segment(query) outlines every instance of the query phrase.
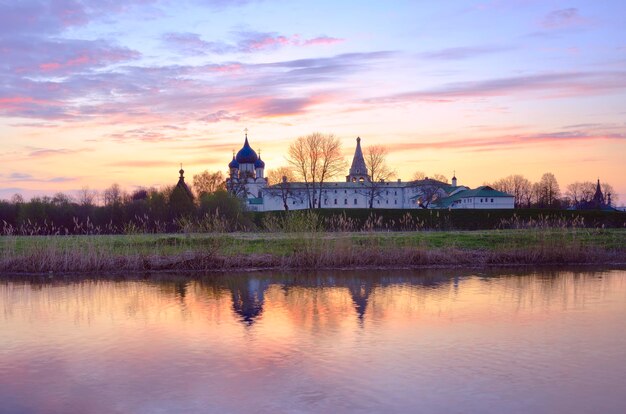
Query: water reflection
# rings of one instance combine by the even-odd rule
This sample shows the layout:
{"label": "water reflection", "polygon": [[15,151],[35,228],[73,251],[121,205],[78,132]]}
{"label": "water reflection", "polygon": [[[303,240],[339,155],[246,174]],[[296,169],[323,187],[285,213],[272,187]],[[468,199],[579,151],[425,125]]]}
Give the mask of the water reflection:
{"label": "water reflection", "polygon": [[512,270],[489,272],[466,270],[320,272],[316,273],[263,273],[193,276],[171,275],[83,280],[68,278],[5,278],[0,284],[0,412],[91,413],[116,412],[410,412],[626,412],[620,386],[626,381],[626,336],[622,328],[626,312],[626,272],[622,270]]}

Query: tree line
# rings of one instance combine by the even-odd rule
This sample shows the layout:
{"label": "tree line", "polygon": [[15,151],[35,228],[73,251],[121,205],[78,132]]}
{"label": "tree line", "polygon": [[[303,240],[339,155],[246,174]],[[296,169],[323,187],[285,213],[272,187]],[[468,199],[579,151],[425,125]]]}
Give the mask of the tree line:
{"label": "tree line", "polygon": [[[0,201],[0,221],[4,234],[13,232],[38,234],[65,233],[109,233],[137,231],[148,232],[179,231],[192,219],[197,223],[219,219],[223,226],[235,228],[245,222],[245,197],[228,191],[224,174],[220,171],[205,171],[193,176],[193,200],[176,191],[176,185],[159,188],[140,188],[128,193],[116,183],[100,192],[84,187],[73,197],[63,193],[25,200],[18,193],[8,201]],[[282,198],[285,210],[289,209],[289,200],[295,197],[305,197],[309,208],[321,208],[324,183],[344,173],[347,167],[339,139],[331,134],[316,133],[294,139],[287,152],[287,165],[269,171],[267,193]],[[511,175],[486,184],[496,189],[514,195],[516,208],[567,208],[592,199],[596,190],[596,184],[589,182],[577,182],[570,184],[562,192],[556,177],[551,173],[545,173],[538,182],[533,183],[522,175]],[[370,179],[363,182],[362,190],[367,197],[370,209],[375,207],[375,200],[383,196],[384,184],[397,175],[387,164],[388,149],[381,145],[372,145],[364,148],[364,157]],[[437,196],[438,189],[449,182],[444,174],[433,174],[430,178],[418,170],[407,184],[419,186],[424,195],[422,207],[427,207]],[[613,205],[617,198],[611,185],[603,182],[602,189],[605,204],[611,193]]]}

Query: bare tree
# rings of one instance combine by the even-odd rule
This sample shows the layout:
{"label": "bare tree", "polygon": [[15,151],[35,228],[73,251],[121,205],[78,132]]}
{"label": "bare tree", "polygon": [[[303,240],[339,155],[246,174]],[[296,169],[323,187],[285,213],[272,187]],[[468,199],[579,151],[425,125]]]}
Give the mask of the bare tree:
{"label": "bare tree", "polygon": [[609,205],[609,193],[610,195],[610,200],[612,205],[614,205],[618,200],[618,196],[615,192],[614,188],[610,184],[606,183],[602,183],[601,185],[605,203]]}
{"label": "bare tree", "polygon": [[24,199],[22,195],[18,193],[15,193],[11,198],[11,202],[14,204],[22,204],[24,203]]}
{"label": "bare tree", "polygon": [[83,186],[78,192],[78,201],[80,205],[85,206],[93,206],[95,201],[98,197],[98,193],[96,190],[92,190],[87,186]]}
{"label": "bare tree", "polygon": [[332,178],[345,169],[345,161],[341,153],[341,144],[338,138],[331,134],[322,134],[317,132],[309,135],[298,137],[289,147],[287,160],[294,169],[295,174],[304,181],[310,208],[321,208],[321,191],[325,181]]}
{"label": "bare tree", "polygon": [[549,207],[554,207],[558,198],[560,197],[560,190],[559,185],[555,176],[551,173],[544,173],[539,183],[540,187],[542,202],[545,205]]}
{"label": "bare tree", "polygon": [[270,187],[266,188],[266,193],[271,196],[280,197],[282,201],[285,211],[289,210],[289,206],[288,202],[289,200],[298,198],[298,194],[293,190],[293,181],[295,181],[293,171],[288,167],[280,167],[274,170],[270,170],[268,174],[268,180],[271,185]]}
{"label": "bare tree", "polygon": [[515,197],[515,207],[518,208],[528,203],[528,199],[530,194],[532,185],[529,180],[521,175],[511,175],[498,180],[492,184],[490,186],[497,190],[511,194]]}
{"label": "bare tree", "polygon": [[419,206],[422,208],[428,208],[431,203],[437,200],[440,196],[442,191],[440,186],[439,186],[431,182],[430,183],[426,183],[419,186],[420,194],[417,201]]}
{"label": "bare tree", "polygon": [[115,183],[108,188],[104,190],[102,195],[104,204],[108,206],[111,205],[121,204],[123,200],[124,196],[123,192],[120,187],[119,184]]}
{"label": "bare tree", "polygon": [[295,181],[295,176],[293,171],[290,167],[283,166],[268,171],[268,185],[274,185],[283,182],[283,178],[286,178],[286,181],[292,182]]}
{"label": "bare tree", "polygon": [[373,208],[374,201],[382,196],[383,190],[384,182],[389,180],[395,173],[386,165],[386,159],[388,152],[386,147],[379,145],[366,147],[365,156],[365,160],[366,166],[370,175],[370,180],[364,183],[367,189],[367,195],[369,202],[369,208]]}
{"label": "bare tree", "polygon": [[435,180],[445,183],[448,183],[448,179],[445,175],[437,173],[435,174],[434,174],[432,178]]}
{"label": "bare tree", "polygon": [[193,176],[193,187],[199,197],[204,194],[209,194],[225,188],[225,180],[223,175],[221,171],[214,172],[212,173],[207,170]]}
{"label": "bare tree", "polygon": [[412,179],[414,181],[424,180],[425,178],[426,177],[424,172],[420,171],[417,171],[413,174]]}

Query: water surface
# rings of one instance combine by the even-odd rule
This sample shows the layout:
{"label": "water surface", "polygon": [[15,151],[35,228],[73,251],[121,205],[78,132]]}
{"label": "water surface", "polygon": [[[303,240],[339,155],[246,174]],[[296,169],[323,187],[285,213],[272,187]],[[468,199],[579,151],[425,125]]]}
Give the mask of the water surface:
{"label": "water surface", "polygon": [[258,274],[198,277],[168,276],[114,280],[2,279],[0,290],[0,413],[370,413],[444,412],[521,413],[583,412],[626,413],[626,270],[475,273],[439,270],[426,272],[398,271],[327,272],[312,274]]}

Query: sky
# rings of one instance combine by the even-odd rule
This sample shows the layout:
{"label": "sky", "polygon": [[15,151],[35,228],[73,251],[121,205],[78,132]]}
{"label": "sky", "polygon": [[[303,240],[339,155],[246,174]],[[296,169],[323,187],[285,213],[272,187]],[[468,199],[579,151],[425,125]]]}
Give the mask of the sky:
{"label": "sky", "polygon": [[126,189],[176,184],[181,162],[188,181],[203,170],[226,172],[233,151],[241,148],[246,127],[252,148],[260,150],[267,170],[286,165],[286,148],[296,137],[314,132],[333,133],[341,139],[348,163],[359,135],[363,146],[384,144],[389,150],[387,161],[400,179],[410,179],[415,171],[456,175],[460,184],[474,187],[511,174],[521,174],[536,182],[545,171],[555,174],[563,191],[573,181],[606,181],[615,188],[620,204],[626,201],[626,5],[623,0],[582,1],[514,0],[369,2],[346,0],[82,0],[0,0],[0,199],[20,193],[27,197],[64,192],[72,194],[84,187],[101,190],[116,182]]}

